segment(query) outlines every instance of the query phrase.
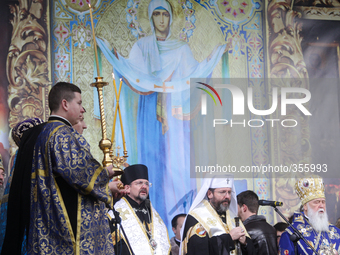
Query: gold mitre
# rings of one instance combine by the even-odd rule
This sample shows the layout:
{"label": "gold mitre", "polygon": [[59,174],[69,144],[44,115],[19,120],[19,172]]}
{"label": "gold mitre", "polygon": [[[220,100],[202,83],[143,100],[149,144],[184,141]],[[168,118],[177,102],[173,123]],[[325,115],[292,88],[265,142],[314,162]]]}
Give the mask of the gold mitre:
{"label": "gold mitre", "polygon": [[322,178],[316,175],[312,175],[311,177],[306,178],[302,178],[297,181],[295,185],[295,188],[296,192],[300,199],[302,204],[303,205],[310,201],[314,199],[321,198],[325,198],[325,189]]}

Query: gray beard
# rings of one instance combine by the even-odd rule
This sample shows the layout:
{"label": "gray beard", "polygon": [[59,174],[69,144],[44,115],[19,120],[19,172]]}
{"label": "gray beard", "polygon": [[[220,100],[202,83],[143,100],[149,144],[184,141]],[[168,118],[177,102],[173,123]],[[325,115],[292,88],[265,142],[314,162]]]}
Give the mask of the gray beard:
{"label": "gray beard", "polygon": [[147,199],[148,195],[142,195],[138,194],[140,195],[138,196],[141,201],[145,201]]}
{"label": "gray beard", "polygon": [[222,203],[220,204],[219,205],[216,209],[217,212],[220,213],[225,213],[229,208],[229,204],[225,205],[223,205]]}
{"label": "gray beard", "polygon": [[308,211],[308,215],[309,221],[315,231],[316,230],[317,232],[324,231],[328,231],[329,229],[328,216],[325,210],[323,214],[319,214],[319,211],[315,212],[310,208],[308,204],[307,205]]}

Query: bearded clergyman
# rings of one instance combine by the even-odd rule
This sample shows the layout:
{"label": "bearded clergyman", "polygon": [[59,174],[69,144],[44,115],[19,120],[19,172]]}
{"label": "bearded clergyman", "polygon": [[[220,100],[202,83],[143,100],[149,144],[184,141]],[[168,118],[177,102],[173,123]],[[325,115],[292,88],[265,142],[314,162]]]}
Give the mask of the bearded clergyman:
{"label": "bearded clergyman", "polygon": [[110,225],[115,252],[115,254],[128,255],[151,255],[155,254],[160,255],[169,255],[171,248],[168,233],[165,225],[157,212],[153,207],[149,199],[149,188],[153,185],[149,182],[148,169],[145,165],[140,164],[137,164],[126,167],[120,181],[126,186],[128,194],[117,202],[114,207],[119,213],[119,217],[121,220],[121,224],[117,226],[119,220],[114,211],[110,210],[108,213],[110,221]]}
{"label": "bearded clergyman", "polygon": [[183,232],[182,235],[181,254],[186,255],[221,255],[238,254],[248,255],[255,254],[255,250],[252,242],[247,232],[242,223],[237,216],[238,213],[236,195],[233,178],[229,176],[220,176],[220,178],[206,178],[190,209],[189,213],[182,228]]}
{"label": "bearded clergyman", "polygon": [[[300,231],[305,238],[319,254],[332,255],[339,254],[340,248],[339,249],[340,241],[340,230],[336,227],[328,222],[328,216],[326,210],[326,203],[324,190],[325,190],[322,178],[315,175],[309,178],[302,178],[297,181],[295,185],[296,192],[301,200],[302,208],[301,212],[295,213],[292,224],[296,229]],[[281,237],[279,245],[281,255],[295,254],[295,248],[294,243],[290,240],[290,236],[294,233],[292,228],[288,227]],[[301,238],[297,243],[297,254],[313,254],[312,250]]]}

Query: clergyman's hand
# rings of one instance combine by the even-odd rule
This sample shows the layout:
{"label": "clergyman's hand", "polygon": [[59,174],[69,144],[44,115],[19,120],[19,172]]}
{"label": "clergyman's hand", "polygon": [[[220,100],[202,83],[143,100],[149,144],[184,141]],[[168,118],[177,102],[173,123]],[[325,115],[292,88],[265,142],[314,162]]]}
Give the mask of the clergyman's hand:
{"label": "clergyman's hand", "polygon": [[244,245],[246,245],[246,236],[244,236],[246,235],[242,236],[239,238],[239,242]]}
{"label": "clergyman's hand", "polygon": [[229,232],[231,233],[229,233],[232,239],[232,240],[236,241],[234,240],[238,240],[241,242],[239,243],[245,244],[246,240],[245,236],[245,232],[243,228],[241,227],[236,227]]}
{"label": "clergyman's hand", "polygon": [[109,183],[109,187],[112,193],[113,199],[115,199],[117,200],[126,195],[129,194],[129,193],[126,186],[124,189],[120,189],[118,188],[119,184],[122,185],[122,182],[120,181],[112,181]]}

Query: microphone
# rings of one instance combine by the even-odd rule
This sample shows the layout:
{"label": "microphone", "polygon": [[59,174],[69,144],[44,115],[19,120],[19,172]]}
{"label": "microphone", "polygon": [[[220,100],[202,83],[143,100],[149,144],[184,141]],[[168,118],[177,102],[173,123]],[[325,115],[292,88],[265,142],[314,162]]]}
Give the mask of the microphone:
{"label": "microphone", "polygon": [[235,226],[238,227],[239,227],[239,219],[241,218],[237,217],[234,217],[235,222]]}
{"label": "microphone", "polygon": [[[237,254],[242,254],[240,244],[239,240],[238,242],[237,240],[236,245]],[[239,227],[239,222],[240,218],[238,217],[234,217],[235,223],[235,227]]]}
{"label": "microphone", "polygon": [[281,206],[284,204],[281,202],[275,201],[263,200],[259,200],[258,203],[259,205],[264,206],[271,206],[275,207],[277,206]]}

